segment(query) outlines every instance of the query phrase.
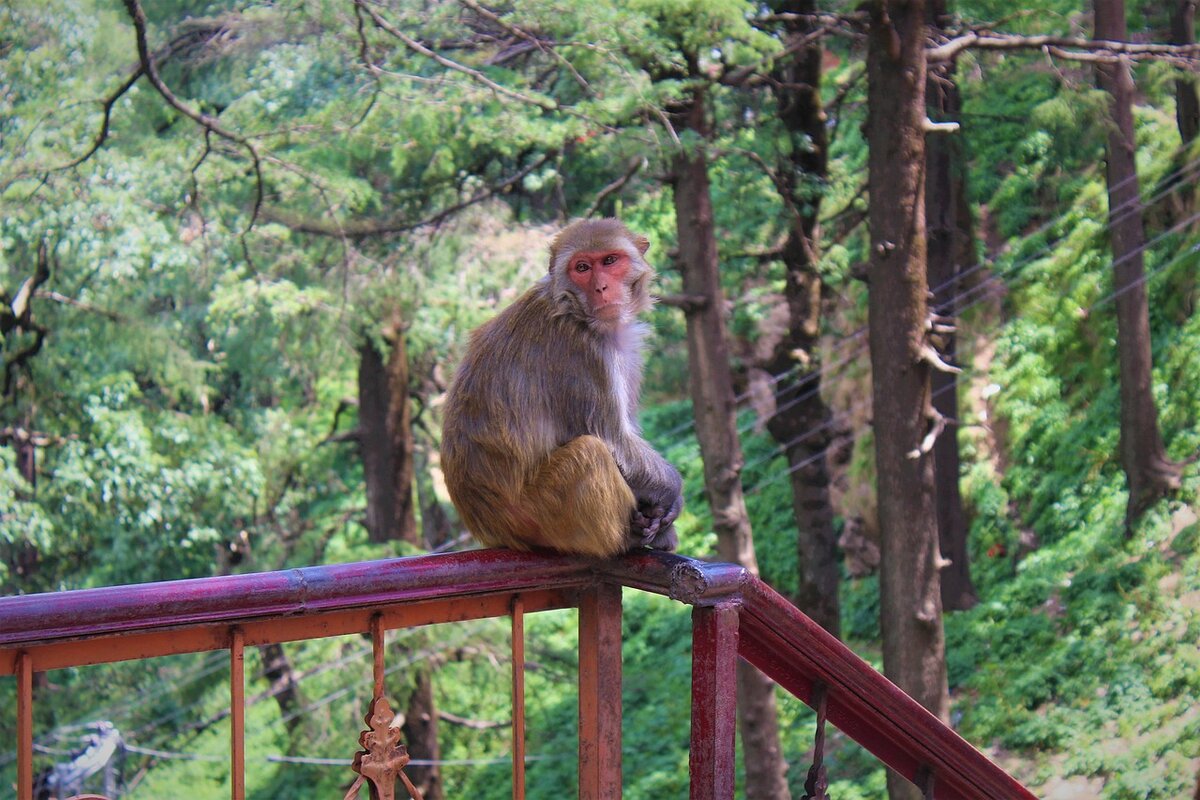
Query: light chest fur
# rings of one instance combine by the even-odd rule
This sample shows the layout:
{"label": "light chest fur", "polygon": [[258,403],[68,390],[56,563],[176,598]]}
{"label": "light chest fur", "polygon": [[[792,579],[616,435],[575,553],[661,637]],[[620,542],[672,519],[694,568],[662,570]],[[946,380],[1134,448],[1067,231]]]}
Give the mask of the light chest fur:
{"label": "light chest fur", "polygon": [[608,377],[614,399],[621,410],[620,421],[622,436],[636,435],[639,429],[636,418],[642,373],[642,346],[648,328],[641,322],[623,326],[611,335],[606,342],[607,349]]}

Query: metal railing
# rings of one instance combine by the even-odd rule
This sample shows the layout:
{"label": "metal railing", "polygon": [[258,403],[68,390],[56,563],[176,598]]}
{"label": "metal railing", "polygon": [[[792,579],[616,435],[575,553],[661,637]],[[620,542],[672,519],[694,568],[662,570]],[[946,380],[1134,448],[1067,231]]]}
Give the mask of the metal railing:
{"label": "metal railing", "polygon": [[[231,576],[0,598],[0,674],[17,676],[18,799],[33,800],[33,674],[53,669],[214,650],[229,650],[231,669],[230,749],[232,798],[244,799],[244,647],[348,634],[369,634],[375,644],[375,711],[383,692],[383,637],[386,630],[491,617],[511,616],[513,633],[513,797],[524,797],[524,614],[565,607],[579,608],[579,798],[618,798],[621,794],[621,587],[662,594],[693,607],[692,706],[690,765],[692,798],[733,798],[737,658],[742,656],[804,702],[884,762],[936,798],[1033,798],[1019,783],[762,582],[739,567],[653,553],[600,561],[498,550],[475,551]],[[373,752],[368,744],[354,763],[365,780],[402,780],[403,748]],[[381,796],[391,796],[391,785],[375,784]]]}

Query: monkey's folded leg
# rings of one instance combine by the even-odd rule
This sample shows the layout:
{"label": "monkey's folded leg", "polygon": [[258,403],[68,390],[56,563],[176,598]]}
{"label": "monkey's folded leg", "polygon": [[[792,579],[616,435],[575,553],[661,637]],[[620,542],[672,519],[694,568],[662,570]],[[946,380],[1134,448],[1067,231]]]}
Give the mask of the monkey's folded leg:
{"label": "monkey's folded leg", "polygon": [[586,435],[572,440],[549,455],[526,486],[522,509],[535,519],[541,541],[535,544],[563,552],[592,556],[607,557],[627,551],[634,543],[630,537],[629,521],[636,504],[633,493],[620,472],[608,446],[598,437]]}

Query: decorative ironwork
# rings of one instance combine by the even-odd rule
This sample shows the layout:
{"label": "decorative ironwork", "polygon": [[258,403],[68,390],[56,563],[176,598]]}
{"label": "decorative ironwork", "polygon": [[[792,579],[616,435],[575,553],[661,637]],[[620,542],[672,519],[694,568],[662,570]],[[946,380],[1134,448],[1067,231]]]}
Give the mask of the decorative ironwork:
{"label": "decorative ironwork", "polygon": [[355,754],[352,768],[359,776],[346,794],[344,800],[357,798],[364,782],[369,781],[373,790],[373,797],[377,800],[395,800],[395,783],[398,777],[414,800],[422,800],[421,794],[402,770],[410,760],[406,747],[400,743],[400,729],[392,725],[396,715],[384,696],[378,695],[372,701],[365,719],[368,729],[360,733],[359,744],[365,749]]}
{"label": "decorative ironwork", "polygon": [[395,713],[385,698],[385,630],[381,613],[374,613],[369,621],[373,652],[373,697],[365,719],[368,728],[359,735],[359,743],[363,750],[355,754],[351,768],[359,775],[343,799],[352,800],[358,796],[364,781],[370,781],[373,800],[395,800],[395,781],[400,778],[413,800],[422,800],[421,794],[402,770],[411,760],[405,746],[400,743],[400,725],[395,722]]}
{"label": "decorative ironwork", "polygon": [[826,769],[823,763],[823,754],[825,739],[825,729],[827,705],[827,688],[824,683],[816,682],[813,687],[813,694],[817,715],[813,757],[813,763],[809,770],[805,784],[805,793],[802,800],[831,800],[827,792],[828,784]]}

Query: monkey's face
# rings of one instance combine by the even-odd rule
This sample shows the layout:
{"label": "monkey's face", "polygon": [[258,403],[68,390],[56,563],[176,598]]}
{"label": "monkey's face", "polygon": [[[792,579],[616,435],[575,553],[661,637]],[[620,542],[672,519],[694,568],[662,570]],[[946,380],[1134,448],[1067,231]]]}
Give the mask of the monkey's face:
{"label": "monkey's face", "polygon": [[575,251],[567,265],[567,274],[574,286],[578,289],[586,307],[594,319],[606,322],[617,321],[630,309],[630,285],[635,278],[633,262],[629,254],[621,250],[606,250]]}

